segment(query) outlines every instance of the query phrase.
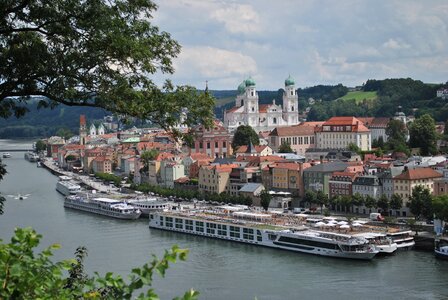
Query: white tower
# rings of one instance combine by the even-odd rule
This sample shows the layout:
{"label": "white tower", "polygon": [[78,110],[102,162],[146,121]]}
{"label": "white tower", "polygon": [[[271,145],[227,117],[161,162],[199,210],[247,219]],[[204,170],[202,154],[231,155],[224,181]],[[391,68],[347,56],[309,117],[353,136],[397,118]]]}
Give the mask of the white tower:
{"label": "white tower", "polygon": [[283,96],[283,118],[288,125],[295,125],[299,123],[298,118],[298,96],[295,87],[295,81],[289,74],[289,77],[285,81],[285,90]]}
{"label": "white tower", "polygon": [[89,132],[89,134],[91,137],[95,137],[97,135],[96,128],[94,124],[91,124]]}
{"label": "white tower", "polygon": [[259,127],[259,108],[258,104],[259,100],[256,90],[255,86],[256,86],[255,82],[252,78],[248,78],[245,82],[245,87],[244,104],[244,110],[247,119],[245,124],[255,127]]}
{"label": "white tower", "polygon": [[99,126],[98,125],[97,134],[100,135],[104,135],[105,133],[105,128],[103,124],[101,122]]}

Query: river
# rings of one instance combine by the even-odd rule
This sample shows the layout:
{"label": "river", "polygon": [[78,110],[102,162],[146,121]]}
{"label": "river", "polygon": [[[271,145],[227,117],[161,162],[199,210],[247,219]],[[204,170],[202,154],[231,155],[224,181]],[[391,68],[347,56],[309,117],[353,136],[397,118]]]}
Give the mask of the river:
{"label": "river", "polygon": [[[53,243],[60,243],[63,247],[55,252],[55,259],[72,258],[76,247],[82,245],[88,247],[88,256],[85,263],[89,275],[96,271],[101,274],[110,271],[126,276],[132,268],[143,264],[149,260],[152,254],[161,255],[164,250],[175,244],[190,250],[187,261],[171,265],[164,279],[155,279],[154,286],[161,299],[171,299],[182,294],[192,287],[200,292],[200,299],[310,299],[448,299],[448,262],[435,259],[432,253],[415,251],[400,252],[393,256],[376,258],[368,262],[336,259],[309,255],[163,231],[148,228],[146,220],[129,221],[117,220],[63,208],[63,197],[54,189],[58,178],[43,168],[37,168],[35,164],[24,160],[22,152],[13,152],[11,158],[4,159],[8,173],[0,184],[0,191],[3,195],[30,194],[27,199],[19,200],[6,196],[5,214],[0,216],[0,238],[9,241],[15,227],[31,226],[43,236],[41,246],[45,247]],[[25,142],[0,140],[0,149],[21,148]]]}

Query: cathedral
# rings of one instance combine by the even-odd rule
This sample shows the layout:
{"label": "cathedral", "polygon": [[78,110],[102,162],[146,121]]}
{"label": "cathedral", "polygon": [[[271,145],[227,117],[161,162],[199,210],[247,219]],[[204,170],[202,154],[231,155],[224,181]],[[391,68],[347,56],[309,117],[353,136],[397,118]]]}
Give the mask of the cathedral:
{"label": "cathedral", "polygon": [[235,107],[224,112],[224,125],[230,132],[234,132],[239,125],[250,125],[256,132],[272,130],[277,127],[295,125],[299,124],[298,113],[298,96],[295,87],[295,81],[289,76],[285,81],[285,89],[283,95],[283,106],[276,104],[274,99],[272,104],[263,104],[259,105],[259,99],[255,82],[252,78],[248,78],[238,86],[238,95],[236,96]]}

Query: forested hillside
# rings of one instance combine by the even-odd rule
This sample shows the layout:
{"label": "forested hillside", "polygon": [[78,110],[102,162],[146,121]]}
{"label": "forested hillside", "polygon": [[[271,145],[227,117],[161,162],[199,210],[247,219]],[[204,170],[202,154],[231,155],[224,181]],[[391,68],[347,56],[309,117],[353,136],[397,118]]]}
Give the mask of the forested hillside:
{"label": "forested hillside", "polygon": [[442,84],[426,84],[418,80],[408,79],[401,79],[368,80],[361,89],[365,92],[377,92],[377,98],[369,101],[343,100],[339,100],[328,102],[321,102],[314,105],[311,109],[307,119],[311,121],[324,120],[334,116],[348,115],[363,116],[381,116],[388,117],[393,116],[396,111],[398,106],[402,106],[403,110],[405,114],[419,116],[428,113],[437,121],[446,121],[448,118],[448,105],[447,101],[436,97],[436,91],[444,85]]}
{"label": "forested hillside", "polygon": [[49,137],[55,134],[60,129],[68,129],[77,135],[79,127],[79,116],[82,114],[86,115],[88,122],[93,122],[96,120],[102,120],[104,116],[109,114],[104,109],[85,107],[73,107],[62,105],[57,106],[53,109],[37,109],[37,101],[32,101],[28,107],[29,111],[25,116],[20,118],[12,117],[6,119],[0,118],[0,138],[15,138],[38,137]]}

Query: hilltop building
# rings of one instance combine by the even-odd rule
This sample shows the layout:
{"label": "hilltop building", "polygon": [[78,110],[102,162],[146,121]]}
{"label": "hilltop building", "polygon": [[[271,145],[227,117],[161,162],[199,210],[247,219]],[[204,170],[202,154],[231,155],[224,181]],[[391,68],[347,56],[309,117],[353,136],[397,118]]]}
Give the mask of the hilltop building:
{"label": "hilltop building", "polygon": [[234,132],[240,125],[249,125],[257,132],[271,130],[280,126],[289,126],[299,124],[298,103],[298,97],[295,85],[295,81],[289,76],[285,81],[285,89],[283,95],[283,105],[277,105],[274,99],[272,104],[260,104],[255,82],[252,78],[248,78],[238,86],[238,94],[235,100],[235,106],[229,110],[224,112],[224,125],[230,132]]}

